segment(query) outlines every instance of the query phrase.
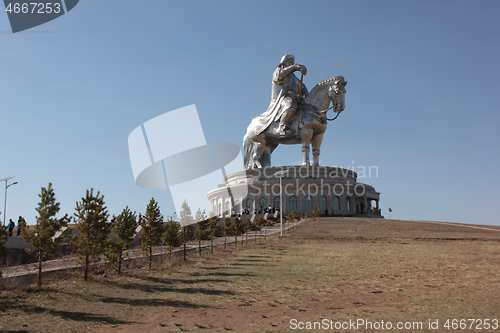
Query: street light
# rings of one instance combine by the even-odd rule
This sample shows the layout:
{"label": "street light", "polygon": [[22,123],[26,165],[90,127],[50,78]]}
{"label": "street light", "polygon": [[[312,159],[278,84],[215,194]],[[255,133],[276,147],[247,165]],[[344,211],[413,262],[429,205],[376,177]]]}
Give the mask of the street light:
{"label": "street light", "polygon": [[287,171],[278,171],[273,175],[280,178],[280,237],[283,237],[283,220],[282,216],[283,212],[282,197],[282,179],[285,174],[288,173],[289,170],[285,170]]}
{"label": "street light", "polygon": [[5,181],[5,192],[4,209],[4,218],[3,225],[5,228],[6,222],[6,209],[7,195],[7,191],[8,187],[9,187],[18,183],[19,182],[15,182],[11,184],[7,185],[7,181],[15,177],[13,176],[11,177],[7,177],[0,180],[0,182],[3,181]]}

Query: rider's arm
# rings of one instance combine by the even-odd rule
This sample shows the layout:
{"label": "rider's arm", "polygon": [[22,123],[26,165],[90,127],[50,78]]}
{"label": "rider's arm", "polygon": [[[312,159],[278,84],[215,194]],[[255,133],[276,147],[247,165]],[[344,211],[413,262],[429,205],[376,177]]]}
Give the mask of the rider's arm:
{"label": "rider's arm", "polygon": [[[305,84],[303,83],[302,82],[301,94],[305,97],[307,97],[309,93],[309,92]],[[300,81],[297,77],[296,79],[296,83],[297,87],[298,90],[298,86],[299,88],[301,83]]]}
{"label": "rider's arm", "polygon": [[[303,82],[302,87],[301,93],[306,97],[308,96],[309,92],[305,84]],[[300,85],[300,82],[299,83]]]}
{"label": "rider's arm", "polygon": [[301,66],[297,64],[284,68],[277,68],[273,76],[273,79],[274,83],[282,85],[283,84],[286,77],[298,70],[300,70]]}

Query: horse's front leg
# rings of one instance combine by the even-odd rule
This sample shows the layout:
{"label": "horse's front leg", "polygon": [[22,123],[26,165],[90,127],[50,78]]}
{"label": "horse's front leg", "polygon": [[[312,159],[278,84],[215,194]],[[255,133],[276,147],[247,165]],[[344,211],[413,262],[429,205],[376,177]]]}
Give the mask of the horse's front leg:
{"label": "horse's front leg", "polygon": [[312,144],[313,162],[312,166],[319,166],[320,147],[321,147],[322,142],[323,138],[323,134],[318,134],[320,135],[315,135],[312,139]]}
{"label": "horse's front leg", "polygon": [[302,165],[304,166],[308,166],[310,165],[309,154],[310,146],[312,138],[313,132],[310,128],[306,128],[301,134],[302,147],[303,161]]}

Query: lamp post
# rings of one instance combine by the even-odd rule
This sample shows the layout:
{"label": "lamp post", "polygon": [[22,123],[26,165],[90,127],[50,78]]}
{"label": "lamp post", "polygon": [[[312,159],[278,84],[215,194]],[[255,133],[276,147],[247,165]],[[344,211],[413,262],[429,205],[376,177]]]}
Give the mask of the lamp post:
{"label": "lamp post", "polygon": [[11,177],[7,177],[0,180],[0,182],[3,181],[5,181],[5,192],[4,209],[4,218],[3,225],[5,228],[6,222],[6,209],[7,195],[7,191],[8,187],[9,187],[18,183],[19,182],[15,182],[11,184],[7,185],[7,181],[15,177],[13,176]]}
{"label": "lamp post", "polygon": [[283,237],[283,220],[282,216],[283,212],[282,197],[282,179],[285,174],[288,173],[288,170],[284,171],[278,171],[273,175],[280,178],[280,237]]}

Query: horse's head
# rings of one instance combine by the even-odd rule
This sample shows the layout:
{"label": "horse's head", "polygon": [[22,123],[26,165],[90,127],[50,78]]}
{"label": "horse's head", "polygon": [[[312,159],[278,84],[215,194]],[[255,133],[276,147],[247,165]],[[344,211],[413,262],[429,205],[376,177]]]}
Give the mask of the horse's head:
{"label": "horse's head", "polygon": [[345,107],[345,95],[346,91],[345,87],[347,83],[342,76],[338,76],[333,79],[328,92],[328,96],[332,102],[333,106],[333,112],[339,113],[343,111]]}

